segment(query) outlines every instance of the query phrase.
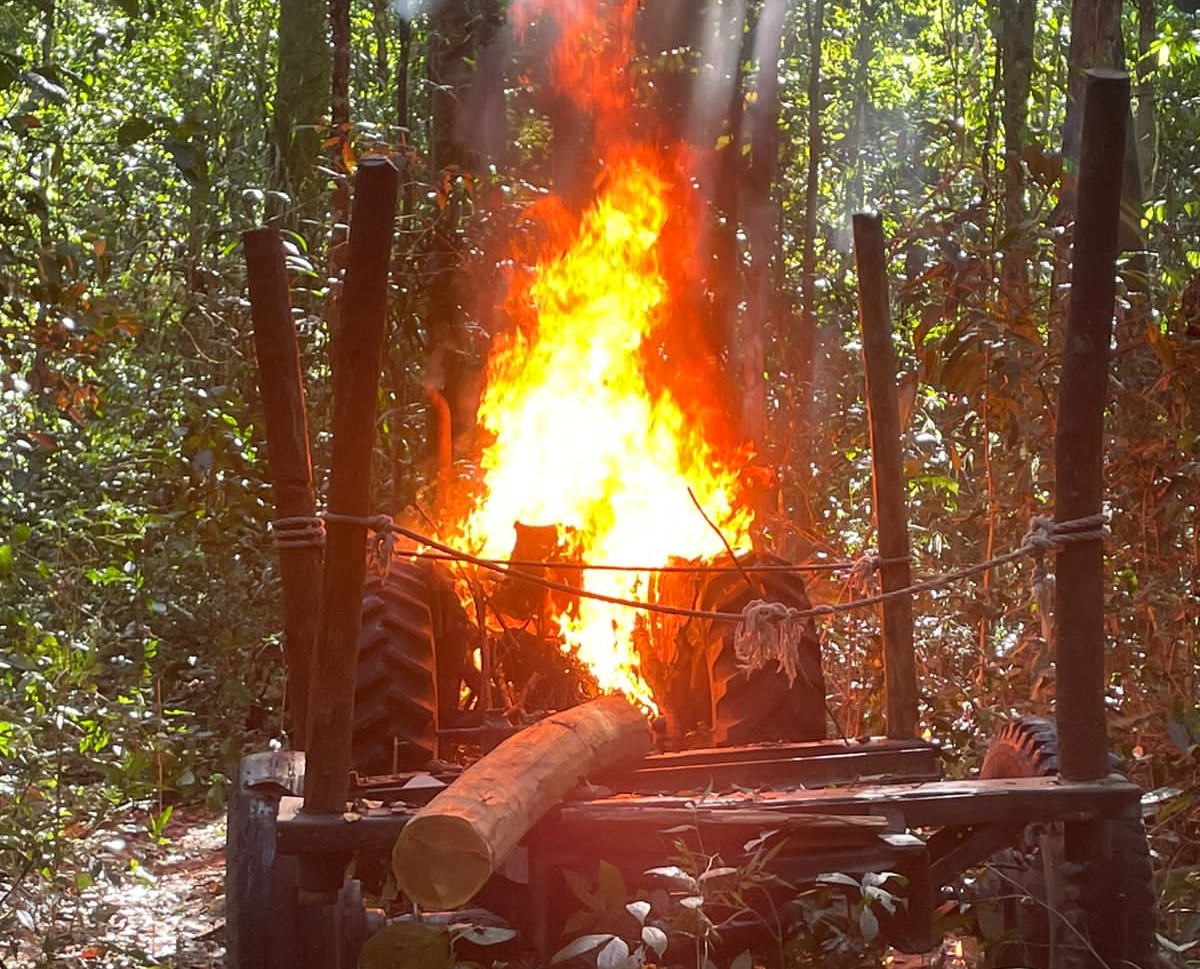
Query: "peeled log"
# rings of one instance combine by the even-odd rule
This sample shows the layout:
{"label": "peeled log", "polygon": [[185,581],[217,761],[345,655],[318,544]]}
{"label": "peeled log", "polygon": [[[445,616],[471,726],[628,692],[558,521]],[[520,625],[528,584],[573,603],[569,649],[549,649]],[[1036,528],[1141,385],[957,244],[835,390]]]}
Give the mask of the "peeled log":
{"label": "peeled log", "polygon": [[586,774],[644,756],[653,745],[647,717],[621,696],[606,696],[551,716],[516,734],[475,763],[408,821],[394,847],[392,861],[399,886],[410,899],[429,909],[446,910],[468,903],[542,815],[562,799]]}

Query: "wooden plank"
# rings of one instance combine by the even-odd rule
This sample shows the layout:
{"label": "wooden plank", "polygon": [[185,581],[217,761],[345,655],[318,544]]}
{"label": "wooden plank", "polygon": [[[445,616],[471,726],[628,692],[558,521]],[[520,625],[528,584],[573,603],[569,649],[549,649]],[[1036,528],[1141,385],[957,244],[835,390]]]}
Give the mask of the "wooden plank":
{"label": "wooden plank", "polygon": [[474,896],[532,826],[588,773],[622,760],[640,758],[650,749],[652,737],[646,716],[622,696],[606,696],[550,716],[505,741],[475,763],[412,818],[397,841],[391,857],[399,888],[413,901],[431,909],[450,909],[466,903]]}
{"label": "wooden plank", "polygon": [[[1064,523],[1100,513],[1103,491],[1103,430],[1113,319],[1125,132],[1129,93],[1129,75],[1114,71],[1089,71],[1087,77],[1079,173],[1071,293],[1063,355],[1055,449],[1055,520]],[[1104,582],[1102,541],[1068,543],[1057,557],[1055,596],[1056,715],[1060,769],[1063,776],[1079,780],[1102,777],[1109,771],[1104,695]]]}
{"label": "wooden plank", "polygon": [[[314,519],[315,505],[309,435],[299,349],[291,308],[288,279],[281,239],[276,229],[263,227],[243,233],[260,390],[263,400],[265,427],[276,519]],[[286,700],[286,727],[292,748],[304,750],[310,670],[319,623],[322,549],[315,545],[279,546],[280,571],[284,613],[284,652],[287,677]]]}
{"label": "wooden plank", "polygon": [[691,760],[685,757],[675,761],[668,756],[647,758],[634,769],[598,775],[592,779],[599,785],[624,793],[668,793],[702,789],[727,790],[733,787],[763,786],[778,789],[852,783],[872,779],[878,781],[886,779],[921,781],[938,780],[941,776],[935,749],[929,745],[893,748],[877,747],[858,749],[839,744],[825,749],[797,751],[781,748],[775,757],[757,755],[746,760],[736,757]]}
{"label": "wooden plank", "polygon": [[636,823],[637,812],[643,808],[698,805],[711,810],[756,810],[854,814],[875,814],[899,819],[909,828],[976,823],[1009,822],[1025,824],[1045,821],[1105,819],[1137,814],[1140,802],[1140,789],[1117,774],[1104,779],[1085,782],[1071,782],[1049,777],[873,785],[786,792],[731,793],[700,798],[675,795],[621,796],[562,805],[557,814],[559,824],[584,828],[601,818],[608,824]]}
{"label": "wooden plank", "polygon": [[[879,554],[885,562],[880,570],[882,588],[885,593],[911,585],[911,573],[899,411],[896,388],[897,364],[889,313],[883,234],[879,215],[854,214],[853,231],[858,278],[858,300],[867,393],[875,519],[877,525]],[[887,736],[894,738],[909,738],[917,735],[918,699],[913,638],[913,615],[911,595],[886,600],[881,606],[884,649],[884,668]]]}
{"label": "wooden plank", "polygon": [[[333,448],[328,503],[329,515],[360,517],[368,515],[381,351],[386,320],[388,272],[394,227],[398,172],[386,158],[365,158],[358,169],[340,324],[333,334],[334,411],[333,416]],[[322,618],[313,668],[310,694],[305,808],[310,811],[340,814],[344,811],[349,782],[350,750],[363,582],[366,564],[366,525],[331,521],[327,525]]]}
{"label": "wooden plank", "polygon": [[764,810],[747,807],[736,810],[725,810],[683,805],[646,806],[637,810],[635,820],[619,806],[613,805],[608,810],[598,809],[589,814],[590,819],[602,825],[609,822],[629,824],[634,820],[638,827],[654,833],[662,833],[668,829],[683,827],[697,829],[721,828],[727,831],[768,828],[777,829],[807,840],[822,842],[858,843],[872,841],[887,830],[889,823],[886,818],[874,815],[826,814]]}
{"label": "wooden plank", "polygon": [[1006,824],[993,824],[947,827],[936,833],[929,841],[929,849],[933,859],[930,869],[930,878],[933,885],[948,885],[969,868],[981,863],[1001,849],[1017,844],[1025,826],[1018,823]]}
{"label": "wooden plank", "polygon": [[649,769],[665,766],[741,763],[788,758],[835,756],[848,752],[867,751],[899,751],[916,750],[937,751],[936,744],[916,739],[892,739],[880,737],[870,737],[859,740],[829,740],[798,742],[770,742],[722,747],[710,747],[650,754],[641,761],[639,767],[644,766]]}

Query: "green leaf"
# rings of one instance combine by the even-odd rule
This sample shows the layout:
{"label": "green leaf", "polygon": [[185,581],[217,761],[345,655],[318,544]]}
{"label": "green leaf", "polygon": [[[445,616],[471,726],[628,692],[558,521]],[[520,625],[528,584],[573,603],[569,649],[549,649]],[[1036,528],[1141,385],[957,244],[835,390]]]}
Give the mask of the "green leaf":
{"label": "green leaf", "polygon": [[399,922],[391,925],[369,938],[362,948],[358,964],[360,969],[452,969],[455,962],[451,946],[450,935],[446,929],[415,922]]}
{"label": "green leaf", "polygon": [[618,908],[622,906],[629,895],[621,872],[614,865],[602,860],[599,864],[598,883],[598,894],[608,908]]}
{"label": "green leaf", "polygon": [[698,891],[698,883],[693,876],[678,866],[673,865],[647,869],[644,874],[658,876],[664,878],[674,886],[693,893]]}
{"label": "green leaf", "polygon": [[599,898],[592,892],[589,882],[577,872],[571,869],[566,869],[563,873],[564,880],[570,890],[580,902],[593,911],[601,909],[603,906]]}
{"label": "green leaf", "polygon": [[[582,936],[574,940],[556,952],[551,960],[551,966],[591,951],[615,938],[610,932],[604,934],[591,934]],[[362,965],[362,969],[369,968]]]}
{"label": "green leaf", "polygon": [[643,943],[650,949],[660,958],[663,956],[668,945],[668,936],[661,928],[651,925],[647,925],[642,928],[641,936]]}
{"label": "green leaf", "polygon": [[11,574],[13,562],[13,551],[11,545],[4,544],[0,546],[0,577],[6,577]]}
{"label": "green leaf", "polygon": [[746,950],[739,954],[730,965],[730,969],[753,969],[753,958],[750,951]]}
{"label": "green leaf", "polygon": [[626,910],[636,919],[639,925],[644,924],[646,918],[650,912],[651,906],[649,902],[642,900],[630,902],[625,905]]}
{"label": "green leaf", "polygon": [[186,181],[195,186],[201,186],[206,185],[208,180],[207,163],[201,148],[191,142],[186,142],[176,138],[170,137],[164,139],[163,146],[171,155],[175,165]]}
{"label": "green leaf", "polygon": [[21,78],[20,61],[11,55],[0,52],[0,91],[9,88],[18,82]]}
{"label": "green leaf", "polygon": [[127,120],[120,125],[117,132],[117,143],[122,149],[127,148],[143,140],[155,131],[155,124],[142,117],[135,117]]}
{"label": "green leaf", "polygon": [[851,876],[844,873],[836,872],[831,873],[823,873],[818,876],[817,880],[818,884],[838,885],[855,888],[859,888],[859,882]]}
{"label": "green leaf", "polygon": [[516,930],[504,926],[482,925],[463,923],[456,923],[449,928],[452,942],[463,940],[478,946],[491,946],[511,940],[517,936]]}
{"label": "green leaf", "polygon": [[36,71],[25,71],[23,76],[25,81],[28,85],[35,100],[47,101],[60,104],[65,103],[68,99],[68,94],[65,88]]}
{"label": "green leaf", "polygon": [[622,938],[614,937],[598,952],[596,964],[598,969],[629,969],[630,957],[630,952],[628,944]]}
{"label": "green leaf", "polygon": [[871,908],[864,906],[861,910],[859,916],[859,927],[864,940],[871,943],[878,936],[879,930],[879,925],[877,917]]}

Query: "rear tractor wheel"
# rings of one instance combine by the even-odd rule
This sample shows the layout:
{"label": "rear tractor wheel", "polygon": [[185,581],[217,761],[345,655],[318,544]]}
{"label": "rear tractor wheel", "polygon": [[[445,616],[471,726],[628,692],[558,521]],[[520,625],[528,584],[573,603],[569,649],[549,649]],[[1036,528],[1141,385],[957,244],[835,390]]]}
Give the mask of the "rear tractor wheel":
{"label": "rear tractor wheel", "polygon": [[[817,636],[811,620],[807,621],[798,649],[798,674],[792,683],[775,662],[753,672],[744,669],[735,649],[735,624],[720,620],[702,620],[700,626],[707,649],[714,741],[717,745],[733,745],[776,740],[800,742],[826,739],[825,688]],[[780,571],[723,572],[706,584],[697,606],[702,610],[738,614],[753,600],[775,601],[799,610],[812,608],[799,573]],[[750,555],[738,558],[743,566],[787,564],[775,557]]]}
{"label": "rear tractor wheel", "polygon": [[[1145,832],[1140,818],[1122,818],[1111,822],[1109,857],[1093,862],[1066,862],[1062,824],[1034,825],[1025,830],[1023,846],[992,858],[988,875],[998,902],[981,904],[999,917],[1000,938],[989,945],[988,966],[1051,969],[1100,966],[1099,956],[1107,958],[1113,967],[1151,969],[1158,966],[1153,875]],[[1024,778],[1057,775],[1057,732],[1052,721],[1027,716],[1002,726],[990,745],[981,769],[981,778]],[[1113,771],[1124,773],[1120,759],[1110,755]]]}
{"label": "rear tractor wheel", "polygon": [[423,768],[437,753],[437,726],[452,721],[466,664],[468,633],[466,616],[448,580],[427,566],[396,560],[385,575],[369,575],[365,582],[359,643],[351,762],[353,769],[366,775]]}

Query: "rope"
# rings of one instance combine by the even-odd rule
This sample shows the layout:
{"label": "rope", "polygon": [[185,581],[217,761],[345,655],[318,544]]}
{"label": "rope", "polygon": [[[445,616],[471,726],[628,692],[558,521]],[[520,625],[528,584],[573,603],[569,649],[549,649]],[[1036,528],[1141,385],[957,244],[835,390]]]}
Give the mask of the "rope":
{"label": "rope", "polygon": [[1068,544],[1097,540],[1104,541],[1110,536],[1109,517],[1105,512],[1061,523],[1042,517],[1032,517],[1029,530],[1023,538],[1022,547],[1027,548],[1036,562],[1029,581],[1041,628],[1043,642],[1054,645],[1053,613],[1054,609],[1054,575],[1045,566],[1045,552],[1058,553]]}
{"label": "rope", "polygon": [[[739,568],[735,566],[710,564],[644,565],[603,564],[574,561],[517,559],[494,559],[486,558],[481,560],[497,566],[510,566],[541,569],[551,569],[562,572],[595,571],[651,573],[714,574],[746,572],[755,573],[849,572],[859,565],[859,561],[841,561],[825,563],[782,564],[744,564]],[[460,562],[462,555],[413,550],[404,550],[396,553],[404,557],[435,561]],[[890,559],[883,563],[888,564],[909,559]]]}
{"label": "rope", "polygon": [[[480,558],[480,562],[506,568],[510,566],[537,569],[553,569],[560,572],[595,571],[666,574],[719,574],[737,572],[762,573],[806,573],[850,572],[859,575],[863,571],[865,559],[872,559],[874,570],[883,565],[909,561],[903,558],[880,559],[876,553],[869,553],[858,560],[809,563],[751,563],[740,565],[693,564],[644,565],[551,560]],[[325,522],[362,525],[374,530],[385,527],[395,531],[387,515],[367,516],[325,515],[283,518],[270,523],[269,528],[277,548],[324,547]],[[452,562],[463,561],[462,553],[412,550],[394,551],[392,553],[415,559]],[[428,540],[423,537],[418,540],[427,545]]]}
{"label": "rope", "polygon": [[[1042,557],[1047,551],[1058,552],[1067,544],[1105,540],[1110,534],[1107,514],[1103,513],[1061,523],[1036,516],[1018,548],[990,560],[861,599],[833,604],[825,604],[802,610],[773,603],[766,604],[786,609],[786,615],[781,615],[778,609],[760,613],[757,628],[768,636],[770,623],[799,622],[807,619],[843,613],[880,604],[901,597],[935,590],[1027,556]],[[376,532],[376,549],[386,548],[389,556],[396,533],[435,550],[449,558],[559,592],[651,613],[745,624],[747,612],[732,613],[693,609],[639,601],[585,590],[470,554],[396,523],[388,515],[356,516],[328,512],[323,515],[325,523],[364,526]],[[897,559],[879,560],[876,566],[895,563]],[[286,525],[293,519],[281,519]]]}
{"label": "rope", "polygon": [[395,545],[395,533],[398,529],[389,515],[383,514],[368,516],[358,516],[339,513],[325,512],[323,517],[327,524],[332,524],[365,527],[375,534],[370,543],[369,552],[373,568],[380,574],[387,574]]}
{"label": "rope", "polygon": [[734,648],[739,668],[748,673],[753,673],[775,662],[786,675],[790,689],[799,673],[799,648],[803,638],[803,625],[788,621],[789,608],[784,604],[756,599],[747,604],[735,635]]}
{"label": "rope", "polygon": [[282,549],[322,548],[325,543],[325,522],[321,517],[295,516],[281,518],[271,523],[270,530],[276,548]]}

